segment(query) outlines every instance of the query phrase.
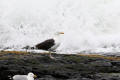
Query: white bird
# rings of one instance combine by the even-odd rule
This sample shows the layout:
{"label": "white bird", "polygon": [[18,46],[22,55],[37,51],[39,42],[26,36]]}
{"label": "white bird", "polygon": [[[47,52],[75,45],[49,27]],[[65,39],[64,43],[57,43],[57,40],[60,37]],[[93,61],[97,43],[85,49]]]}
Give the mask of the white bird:
{"label": "white bird", "polygon": [[27,74],[29,75],[15,75],[13,76],[13,80],[34,80],[35,76],[36,78],[37,76],[30,72],[30,73]]}

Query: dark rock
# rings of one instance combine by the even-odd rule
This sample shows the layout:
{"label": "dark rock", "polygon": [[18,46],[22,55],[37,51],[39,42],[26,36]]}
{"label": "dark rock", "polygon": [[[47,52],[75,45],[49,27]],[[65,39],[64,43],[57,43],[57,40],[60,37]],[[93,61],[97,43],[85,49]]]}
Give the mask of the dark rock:
{"label": "dark rock", "polygon": [[113,61],[110,63],[114,66],[120,66],[120,61]]}
{"label": "dark rock", "polygon": [[92,64],[91,65],[96,66],[109,67],[113,65],[109,62],[107,61],[94,61],[90,63]]}
{"label": "dark rock", "polygon": [[32,72],[38,76],[36,80],[120,80],[120,64],[119,66],[120,61],[114,61],[105,59],[95,58],[83,56],[71,55],[57,54],[52,54],[59,59],[52,59],[45,55],[49,55],[47,54],[32,54],[32,53],[24,55],[20,54],[16,54],[8,53],[10,54],[5,54],[1,55],[0,60],[0,80],[9,80],[9,76],[12,76],[16,74],[27,74],[28,72]]}
{"label": "dark rock", "polygon": [[120,74],[118,73],[99,73],[95,75],[96,79],[97,80],[120,80]]}

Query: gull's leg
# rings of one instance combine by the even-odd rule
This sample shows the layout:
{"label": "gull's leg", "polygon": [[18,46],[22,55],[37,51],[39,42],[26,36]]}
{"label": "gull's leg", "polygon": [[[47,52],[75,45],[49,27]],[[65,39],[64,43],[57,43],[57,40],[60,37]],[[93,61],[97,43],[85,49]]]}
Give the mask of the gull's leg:
{"label": "gull's leg", "polygon": [[26,52],[27,54],[27,50],[26,48]]}

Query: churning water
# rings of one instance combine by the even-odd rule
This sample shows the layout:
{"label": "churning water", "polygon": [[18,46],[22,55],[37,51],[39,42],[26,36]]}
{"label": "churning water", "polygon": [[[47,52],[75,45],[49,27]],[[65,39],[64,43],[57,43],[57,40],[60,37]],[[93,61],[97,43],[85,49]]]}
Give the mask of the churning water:
{"label": "churning water", "polygon": [[0,46],[1,48],[8,47],[13,47],[20,48],[24,46],[28,45],[32,46],[44,40],[52,37],[54,33],[58,31],[62,31],[65,33],[64,36],[61,36],[61,44],[58,50],[65,51],[90,51],[90,50],[102,52],[109,51],[119,52],[120,50],[120,0],[0,0]]}

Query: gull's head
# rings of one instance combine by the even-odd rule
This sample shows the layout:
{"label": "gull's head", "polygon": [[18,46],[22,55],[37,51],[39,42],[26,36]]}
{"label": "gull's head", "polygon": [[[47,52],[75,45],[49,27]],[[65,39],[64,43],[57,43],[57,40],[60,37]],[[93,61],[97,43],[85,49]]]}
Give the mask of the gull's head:
{"label": "gull's head", "polygon": [[64,32],[56,32],[53,38],[56,40],[58,40],[60,36],[64,34]]}
{"label": "gull's head", "polygon": [[29,74],[28,72],[28,77],[31,77],[36,78],[37,76],[30,72]]}

